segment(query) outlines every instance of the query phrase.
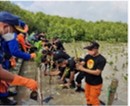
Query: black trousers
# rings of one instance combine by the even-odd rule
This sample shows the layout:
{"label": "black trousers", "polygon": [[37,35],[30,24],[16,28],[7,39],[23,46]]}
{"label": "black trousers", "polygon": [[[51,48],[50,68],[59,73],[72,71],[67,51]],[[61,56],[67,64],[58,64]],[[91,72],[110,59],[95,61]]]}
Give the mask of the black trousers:
{"label": "black trousers", "polygon": [[85,72],[79,72],[79,73],[76,78],[76,82],[79,84],[81,84],[82,79],[85,77]]}

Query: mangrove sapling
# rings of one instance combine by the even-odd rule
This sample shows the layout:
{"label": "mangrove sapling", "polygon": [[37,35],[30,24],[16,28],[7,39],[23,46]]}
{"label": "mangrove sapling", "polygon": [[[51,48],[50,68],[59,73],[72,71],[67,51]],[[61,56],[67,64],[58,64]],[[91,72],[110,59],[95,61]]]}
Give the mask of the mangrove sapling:
{"label": "mangrove sapling", "polygon": [[116,67],[115,65],[113,70],[116,71],[120,71],[117,69],[117,65]]}

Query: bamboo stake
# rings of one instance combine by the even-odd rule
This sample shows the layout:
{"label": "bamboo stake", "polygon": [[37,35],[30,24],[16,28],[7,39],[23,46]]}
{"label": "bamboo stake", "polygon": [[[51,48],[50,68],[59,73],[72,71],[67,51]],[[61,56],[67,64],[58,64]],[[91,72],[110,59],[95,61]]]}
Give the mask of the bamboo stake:
{"label": "bamboo stake", "polygon": [[118,87],[118,80],[117,79],[113,79],[110,86],[109,85],[108,92],[108,98],[107,105],[112,105],[112,104],[114,100],[115,95],[117,87]]}
{"label": "bamboo stake", "polygon": [[39,67],[37,70],[37,75],[38,87],[38,101],[39,105],[42,105],[44,103],[42,102],[43,100],[42,87],[42,85],[41,76],[42,78],[41,73]]}
{"label": "bamboo stake", "polygon": [[42,83],[43,75],[43,70],[42,72],[39,68],[40,74],[40,81],[41,89],[40,87],[41,91],[41,103],[43,106],[43,81]]}

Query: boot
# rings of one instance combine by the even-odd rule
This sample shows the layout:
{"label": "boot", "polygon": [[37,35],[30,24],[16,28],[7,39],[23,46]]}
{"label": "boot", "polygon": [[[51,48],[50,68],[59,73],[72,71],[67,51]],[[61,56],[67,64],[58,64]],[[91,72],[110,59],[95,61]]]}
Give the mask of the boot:
{"label": "boot", "polygon": [[80,87],[76,87],[78,88],[74,91],[79,92],[83,92],[86,91],[82,88]]}
{"label": "boot", "polygon": [[11,100],[6,97],[2,98],[1,101],[2,105],[16,105],[18,103],[14,100]]}

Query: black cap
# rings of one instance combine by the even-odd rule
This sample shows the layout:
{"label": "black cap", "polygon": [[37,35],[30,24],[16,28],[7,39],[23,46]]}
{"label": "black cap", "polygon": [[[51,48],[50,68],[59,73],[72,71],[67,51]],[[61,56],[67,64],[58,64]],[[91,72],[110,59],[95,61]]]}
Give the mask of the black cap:
{"label": "black cap", "polygon": [[94,49],[98,49],[100,46],[97,42],[93,41],[89,43],[91,44],[83,48],[86,49],[90,50]]}

